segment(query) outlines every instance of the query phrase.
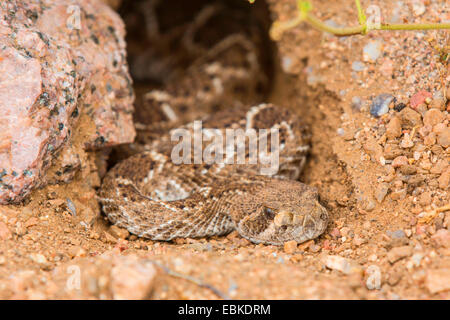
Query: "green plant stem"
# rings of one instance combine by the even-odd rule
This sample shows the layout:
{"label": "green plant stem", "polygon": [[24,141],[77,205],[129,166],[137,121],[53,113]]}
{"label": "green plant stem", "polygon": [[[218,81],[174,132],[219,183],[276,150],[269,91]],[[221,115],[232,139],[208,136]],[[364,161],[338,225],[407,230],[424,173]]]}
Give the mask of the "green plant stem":
{"label": "green plant stem", "polygon": [[272,30],[272,34],[277,37],[286,30],[296,26],[302,22],[306,22],[319,30],[327,32],[337,36],[347,36],[360,34],[364,34],[372,30],[384,30],[382,31],[391,30],[429,30],[450,29],[450,23],[431,23],[409,24],[381,24],[378,26],[366,26],[366,24],[353,27],[333,27],[326,24],[314,16],[306,12],[302,12],[294,19],[274,25],[274,30]]}
{"label": "green plant stem", "polygon": [[433,30],[446,29],[450,29],[450,23],[438,24],[426,23],[423,23],[419,24],[381,24],[380,28],[378,29],[371,29],[374,30]]}
{"label": "green plant stem", "polygon": [[365,31],[363,26],[348,27],[338,27],[340,28],[330,26],[326,24],[317,18],[309,14],[307,14],[304,21],[308,22],[311,25],[317,29],[318,29],[322,31],[328,32],[337,36],[347,36],[352,35],[361,34]]}
{"label": "green plant stem", "polygon": [[358,14],[358,18],[360,25],[365,25],[366,23],[366,17],[363,10],[362,9],[361,5],[359,0],[355,0],[355,3],[357,8]]}

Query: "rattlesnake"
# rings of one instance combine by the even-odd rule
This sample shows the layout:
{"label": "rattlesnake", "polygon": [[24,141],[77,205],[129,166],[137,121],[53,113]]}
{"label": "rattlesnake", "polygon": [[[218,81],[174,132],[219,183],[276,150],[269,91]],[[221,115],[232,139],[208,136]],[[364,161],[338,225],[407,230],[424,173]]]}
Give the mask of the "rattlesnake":
{"label": "rattlesnake", "polygon": [[[254,47],[239,35],[225,40],[213,49],[215,60],[208,55],[187,72],[185,77],[168,85],[166,91],[153,91],[147,95],[147,102],[152,109],[161,113],[159,122],[150,126],[142,126],[141,131],[149,133],[145,139],[147,144],[140,143],[137,148],[140,152],[119,163],[108,172],[103,181],[99,196],[104,211],[111,222],[135,235],[156,240],[166,240],[223,235],[235,229],[243,237],[255,243],[280,245],[287,241],[294,240],[299,243],[315,238],[325,231],[328,220],[327,210],[319,203],[317,189],[296,181],[304,165],[309,147],[309,134],[297,116],[288,110],[271,104],[261,104],[248,108],[239,101],[229,97],[236,97],[235,83],[252,85],[257,77],[255,66],[257,62],[253,54]],[[197,117],[203,112],[207,114],[202,123],[203,129],[212,128],[224,134],[227,129],[268,129],[278,129],[280,146],[279,153],[279,170],[268,175],[260,175],[263,163],[249,164],[250,154],[246,147],[245,164],[228,164],[221,162],[190,164],[174,164],[172,151],[177,142],[171,141],[171,134],[163,131],[179,126],[180,118],[187,114]],[[195,160],[195,154],[203,154],[207,148],[203,145],[194,147],[187,160]],[[194,135],[195,122],[180,127]],[[236,51],[245,63],[237,64],[235,59],[228,59],[236,56]],[[222,101],[225,106],[215,111]],[[272,131],[265,136],[271,141]]]}

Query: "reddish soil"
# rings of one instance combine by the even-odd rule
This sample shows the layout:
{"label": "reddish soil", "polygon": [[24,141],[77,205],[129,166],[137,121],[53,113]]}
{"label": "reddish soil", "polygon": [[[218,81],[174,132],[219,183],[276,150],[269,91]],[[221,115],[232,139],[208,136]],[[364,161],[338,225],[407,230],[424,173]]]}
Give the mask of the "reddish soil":
{"label": "reddish soil", "polygon": [[[227,236],[207,239],[182,239],[167,243],[140,239],[110,225],[102,215],[95,199],[95,192],[106,169],[106,154],[87,153],[83,168],[70,184],[50,186],[37,191],[22,205],[0,207],[0,298],[88,298],[215,299],[227,296],[234,299],[450,299],[450,209],[449,178],[450,174],[449,127],[450,116],[449,31],[413,32],[372,32],[368,35],[339,38],[317,31],[306,25],[301,25],[285,32],[277,42],[272,85],[267,93],[268,101],[294,109],[313,132],[312,151],[301,181],[318,188],[321,200],[330,212],[331,221],[327,230],[320,238],[302,244],[279,247],[252,244],[234,233]],[[386,1],[363,1],[363,6],[380,5],[383,20],[389,22],[396,18],[413,22],[450,20],[450,8],[446,1],[424,2],[424,9],[407,4],[396,12]],[[314,0],[314,13],[323,21],[330,19],[337,25],[355,25],[357,21],[353,0],[334,2]],[[157,271],[143,288],[124,285],[117,289],[114,272],[106,272],[109,261],[118,266],[126,264],[130,279],[139,279],[139,268],[149,262]],[[269,0],[268,5],[272,18],[286,21],[295,14],[295,0]],[[387,112],[378,117],[369,114],[373,98],[385,93],[396,97]],[[73,265],[81,267],[81,290],[71,289],[66,285],[71,274],[64,271]],[[370,51],[368,57],[363,54],[371,45],[378,46],[380,53]],[[132,264],[124,263],[120,257],[130,257]],[[198,279],[196,284],[185,276]]]}

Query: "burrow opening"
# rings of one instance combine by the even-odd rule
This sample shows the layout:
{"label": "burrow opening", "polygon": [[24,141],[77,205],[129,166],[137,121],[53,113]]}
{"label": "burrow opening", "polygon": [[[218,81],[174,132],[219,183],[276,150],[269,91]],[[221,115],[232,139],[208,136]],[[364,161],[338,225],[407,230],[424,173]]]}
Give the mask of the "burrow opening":
{"label": "burrow opening", "polygon": [[[308,161],[300,180],[308,184],[316,186],[325,202],[332,201],[336,192],[327,181],[349,181],[345,171],[338,162],[329,142],[333,137],[339,122],[340,110],[330,106],[336,106],[339,99],[328,92],[321,86],[313,87],[308,85],[305,73],[291,75],[284,72],[280,65],[281,58],[276,44],[270,39],[269,32],[272,22],[272,16],[266,1],[256,1],[252,4],[241,0],[193,0],[189,1],[179,0],[136,0],[124,2],[118,11],[125,23],[127,31],[127,52],[131,75],[133,79],[136,97],[134,118],[137,123],[152,121],[152,110],[146,109],[143,100],[144,95],[154,89],[164,89],[168,82],[182,77],[184,73],[202,54],[227,37],[234,34],[242,34],[251,41],[258,51],[259,64],[268,81],[259,87],[260,94],[257,102],[271,102],[294,110],[310,128],[313,136],[312,147]],[[124,152],[124,145],[114,149],[109,159],[110,167],[129,155],[129,148]],[[342,184],[341,194],[351,193],[351,182]],[[308,59],[304,58],[301,62],[305,69],[308,65]],[[329,107],[324,111],[318,110],[319,104]]]}
{"label": "burrow opening", "polygon": [[[255,103],[266,102],[272,89],[276,70],[276,47],[269,37],[269,29],[272,23],[268,6],[265,1],[258,1],[253,4],[240,0],[221,1],[217,0],[194,0],[190,1],[176,0],[155,1],[151,0],[125,1],[118,10],[126,25],[127,57],[136,97],[134,116],[135,123],[149,125],[158,121],[155,117],[155,112],[144,102],[146,94],[152,90],[164,90],[168,83],[173,83],[181,79],[191,65],[206,55],[216,46],[226,39],[236,35],[242,35],[254,46],[261,74],[264,74],[264,81],[256,84],[257,91],[251,101]],[[112,167],[116,163],[132,154],[134,145],[115,147],[109,158],[108,167]],[[137,134],[136,143],[142,143],[141,133],[137,124]]]}

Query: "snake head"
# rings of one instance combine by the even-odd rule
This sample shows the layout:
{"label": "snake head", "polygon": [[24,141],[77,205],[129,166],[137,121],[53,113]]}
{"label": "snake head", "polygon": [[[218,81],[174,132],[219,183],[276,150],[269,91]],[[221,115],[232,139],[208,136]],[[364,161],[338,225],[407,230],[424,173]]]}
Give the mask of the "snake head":
{"label": "snake head", "polygon": [[[247,209],[250,213],[238,222],[237,227],[240,234],[252,242],[277,245],[282,245],[284,242],[294,240],[299,243],[315,238],[322,234],[326,229],[329,217],[327,210],[318,202],[318,194],[316,189],[296,181],[272,179],[259,193],[252,196],[252,204],[249,203]],[[260,205],[253,205],[259,201]]]}

